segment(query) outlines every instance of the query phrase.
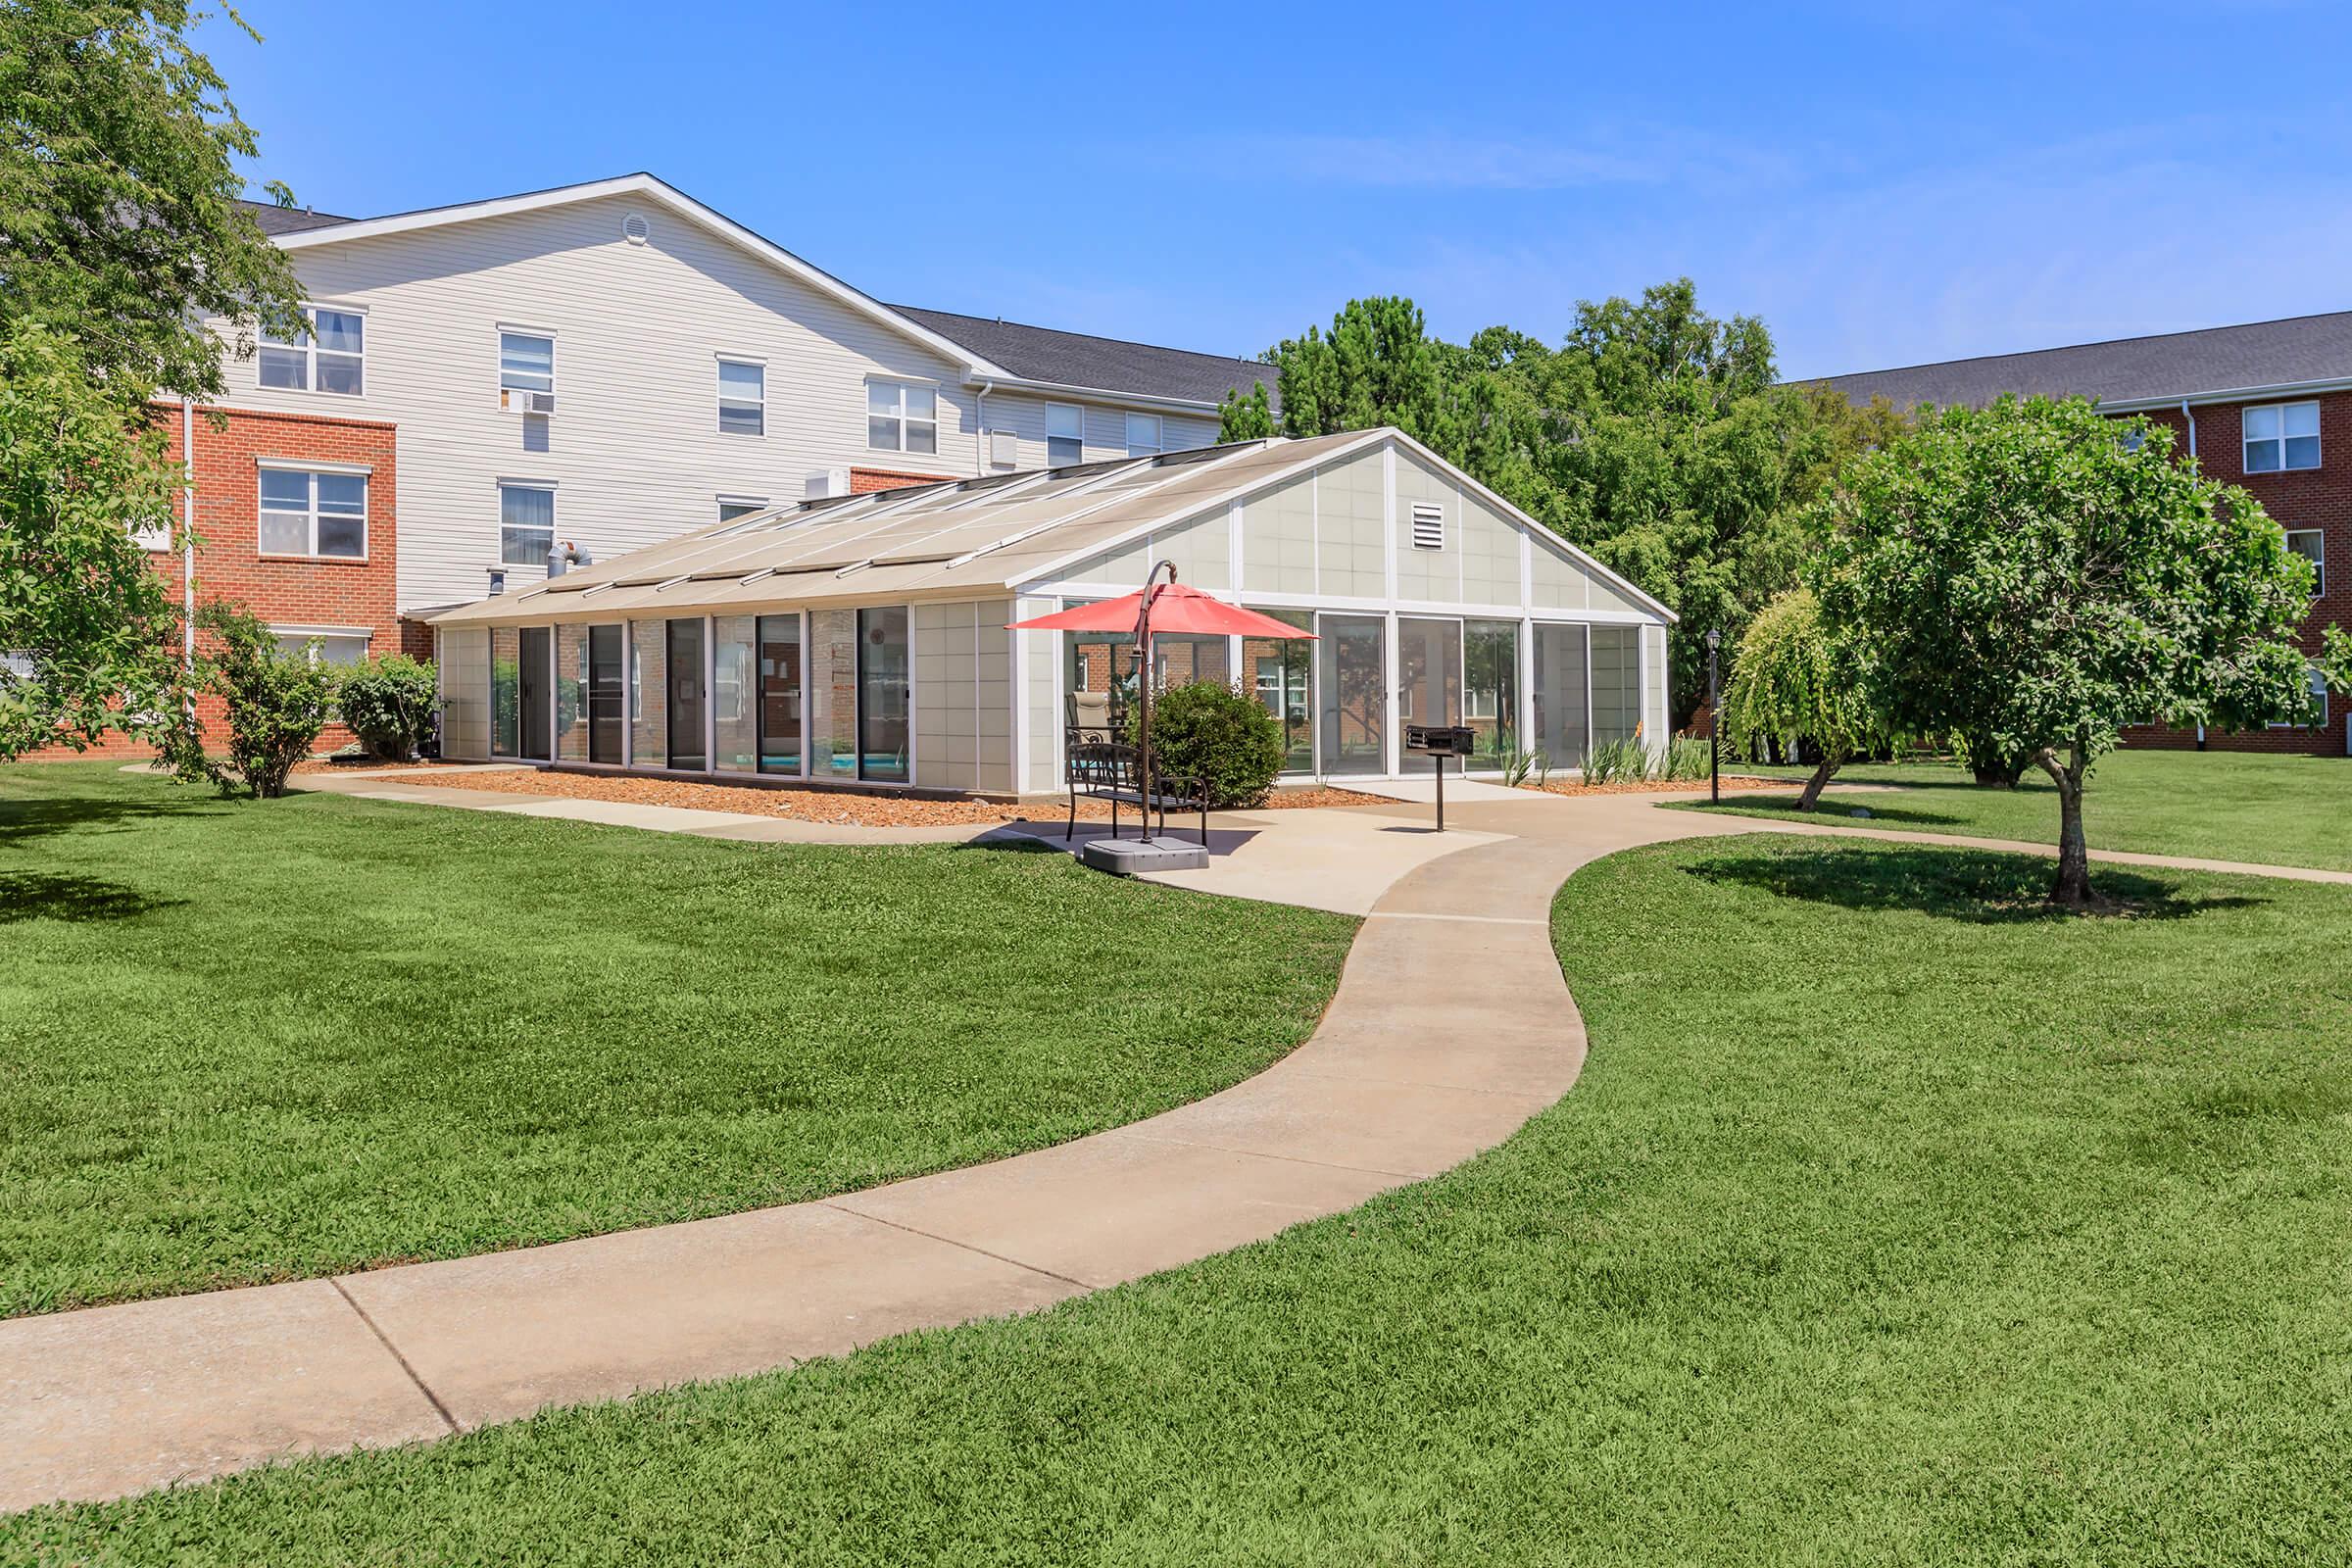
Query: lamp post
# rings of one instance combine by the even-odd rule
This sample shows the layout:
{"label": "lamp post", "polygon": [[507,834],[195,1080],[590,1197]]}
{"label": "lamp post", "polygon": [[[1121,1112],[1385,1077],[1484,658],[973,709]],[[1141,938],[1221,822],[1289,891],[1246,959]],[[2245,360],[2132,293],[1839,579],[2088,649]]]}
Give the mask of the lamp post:
{"label": "lamp post", "polygon": [[1721,720],[1719,699],[1719,660],[1720,628],[1710,628],[1704,636],[1708,654],[1708,696],[1710,719],[1710,804],[1720,804],[1720,734]]}

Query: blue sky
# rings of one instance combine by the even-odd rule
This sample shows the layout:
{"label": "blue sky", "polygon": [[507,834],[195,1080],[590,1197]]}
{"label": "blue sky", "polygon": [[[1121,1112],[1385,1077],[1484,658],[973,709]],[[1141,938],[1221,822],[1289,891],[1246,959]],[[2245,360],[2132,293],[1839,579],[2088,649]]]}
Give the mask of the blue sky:
{"label": "blue sky", "polygon": [[281,178],[318,209],[368,216],[646,169],[882,299],[1250,355],[1364,293],[1408,293],[1446,337],[1499,321],[1556,341],[1577,303],[1689,273],[1709,311],[1762,316],[1790,375],[1805,375],[2352,307],[2352,7],[2278,3],[1740,5],[1023,7],[868,3],[826,9],[641,6],[249,1],[261,47],[216,23],[202,34],[263,144],[253,178]]}

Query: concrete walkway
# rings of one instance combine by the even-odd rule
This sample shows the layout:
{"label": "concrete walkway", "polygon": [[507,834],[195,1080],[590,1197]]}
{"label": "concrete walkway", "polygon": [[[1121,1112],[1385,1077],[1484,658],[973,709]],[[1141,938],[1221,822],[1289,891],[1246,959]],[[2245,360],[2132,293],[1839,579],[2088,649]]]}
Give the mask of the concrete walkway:
{"label": "concrete walkway", "polygon": [[[910,1330],[1027,1310],[1252,1242],[1443,1170],[1499,1142],[1571,1087],[1585,1058],[1584,1029],[1548,941],[1552,894],[1575,868],[1613,851],[1664,840],[1768,831],[1864,836],[2047,853],[2046,847],[1656,809],[1654,796],[1567,800],[1537,794],[1463,804],[1462,834],[1380,892],[1350,952],[1335,1001],[1307,1045],[1250,1081],[1146,1121],[1000,1162],[789,1206],[501,1253],[0,1322],[0,1508],[114,1496],[298,1454],[429,1440],[560,1404],[604,1399],[665,1384],[782,1368]],[[2102,855],[2101,858],[2352,882],[2347,874]],[[1376,833],[1396,824],[1374,810],[1266,815],[1358,817]]]}

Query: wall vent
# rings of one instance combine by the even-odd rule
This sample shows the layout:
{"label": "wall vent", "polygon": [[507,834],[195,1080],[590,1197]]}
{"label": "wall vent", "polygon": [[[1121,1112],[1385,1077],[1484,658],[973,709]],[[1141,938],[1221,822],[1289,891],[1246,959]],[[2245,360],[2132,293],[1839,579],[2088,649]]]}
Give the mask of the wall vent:
{"label": "wall vent", "polygon": [[628,243],[641,245],[647,243],[650,236],[650,227],[647,220],[642,215],[631,212],[624,217],[622,227],[624,236]]}
{"label": "wall vent", "polygon": [[1413,549],[1442,550],[1445,545],[1444,508],[1440,505],[1432,503],[1416,503],[1412,506],[1410,538]]}

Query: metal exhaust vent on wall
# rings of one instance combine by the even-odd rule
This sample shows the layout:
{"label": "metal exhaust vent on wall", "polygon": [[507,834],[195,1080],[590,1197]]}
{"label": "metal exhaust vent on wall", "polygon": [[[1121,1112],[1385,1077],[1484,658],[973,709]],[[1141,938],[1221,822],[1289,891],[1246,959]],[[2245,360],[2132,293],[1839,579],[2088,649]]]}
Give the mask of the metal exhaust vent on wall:
{"label": "metal exhaust vent on wall", "polygon": [[642,215],[633,212],[625,215],[622,225],[624,237],[628,243],[642,245],[648,242],[650,235],[650,225]]}

